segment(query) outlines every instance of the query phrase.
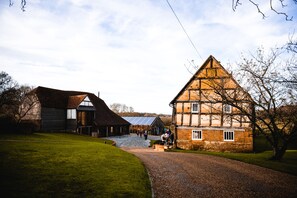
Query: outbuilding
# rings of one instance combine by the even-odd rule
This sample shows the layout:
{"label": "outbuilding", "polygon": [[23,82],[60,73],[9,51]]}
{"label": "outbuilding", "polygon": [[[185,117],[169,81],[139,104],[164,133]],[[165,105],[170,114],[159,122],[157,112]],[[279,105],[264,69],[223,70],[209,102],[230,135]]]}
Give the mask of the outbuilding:
{"label": "outbuilding", "polygon": [[161,117],[155,116],[151,116],[147,117],[145,116],[143,117],[123,117],[127,122],[131,123],[130,128],[130,132],[134,132],[134,133],[146,131],[149,131],[149,134],[154,135],[159,135],[163,133],[164,129],[164,124],[160,118]]}
{"label": "outbuilding", "polygon": [[[29,101],[34,101],[34,103],[25,101],[22,109],[28,111],[22,119],[23,122],[28,122],[35,123],[37,131],[65,131],[102,137],[108,136],[128,134],[130,123],[110,110],[103,100],[91,93],[78,91],[67,91],[43,87],[37,87],[30,92],[27,96]],[[27,105],[27,108],[23,107]]]}

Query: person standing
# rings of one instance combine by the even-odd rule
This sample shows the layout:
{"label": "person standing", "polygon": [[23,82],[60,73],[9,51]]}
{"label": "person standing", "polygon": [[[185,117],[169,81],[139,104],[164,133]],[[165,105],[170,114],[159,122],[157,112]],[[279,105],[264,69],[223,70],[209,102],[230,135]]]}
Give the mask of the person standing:
{"label": "person standing", "polygon": [[144,131],[144,136],[145,140],[147,140],[148,134],[147,130]]}

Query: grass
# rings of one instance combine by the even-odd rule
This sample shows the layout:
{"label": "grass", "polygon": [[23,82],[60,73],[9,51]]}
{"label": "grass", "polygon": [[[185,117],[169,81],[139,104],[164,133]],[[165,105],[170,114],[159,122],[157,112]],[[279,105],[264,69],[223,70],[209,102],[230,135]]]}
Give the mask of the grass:
{"label": "grass", "polygon": [[297,151],[296,144],[290,145],[283,158],[281,161],[277,161],[269,160],[269,159],[273,154],[271,150],[271,147],[264,137],[260,136],[256,138],[255,139],[254,145],[255,149],[255,153],[241,153],[219,152],[199,151],[195,151],[191,150],[189,151],[177,149],[173,150],[175,152],[188,152],[192,153],[212,155],[222,157],[228,158],[234,160],[242,161],[243,162],[260,166],[287,173],[297,176]]}
{"label": "grass", "polygon": [[29,135],[0,135],[0,196],[11,197],[97,197],[151,197],[151,191],[150,182],[145,167],[136,157],[113,146],[111,141],[90,137],[71,134],[51,133],[40,133]]}

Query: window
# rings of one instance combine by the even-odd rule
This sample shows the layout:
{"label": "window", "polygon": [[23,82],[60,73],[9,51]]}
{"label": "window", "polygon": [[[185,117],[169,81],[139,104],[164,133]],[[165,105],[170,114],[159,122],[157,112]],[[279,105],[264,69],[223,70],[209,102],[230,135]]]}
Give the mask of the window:
{"label": "window", "polygon": [[232,106],[228,104],[225,104],[223,107],[223,112],[226,113],[231,113],[232,111]]}
{"label": "window", "polygon": [[202,140],[202,130],[193,130],[192,133],[192,139],[195,140]]}
{"label": "window", "polygon": [[234,141],[234,131],[224,131],[224,141]]}
{"label": "window", "polygon": [[89,97],[87,97],[81,102],[80,106],[93,106],[92,102],[90,101]]}
{"label": "window", "polygon": [[76,119],[76,109],[67,109],[67,119]]}
{"label": "window", "polygon": [[198,113],[199,111],[199,104],[197,103],[192,103],[192,110],[191,108],[192,112],[193,113]]}

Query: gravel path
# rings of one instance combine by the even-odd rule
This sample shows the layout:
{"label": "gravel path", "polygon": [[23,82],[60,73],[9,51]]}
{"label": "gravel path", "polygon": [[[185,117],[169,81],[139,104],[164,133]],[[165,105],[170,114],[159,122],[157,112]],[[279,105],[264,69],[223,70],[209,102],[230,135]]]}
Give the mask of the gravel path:
{"label": "gravel path", "polygon": [[106,139],[112,140],[116,142],[116,146],[119,147],[127,147],[148,148],[150,144],[150,140],[160,140],[160,136],[155,136],[149,135],[147,140],[146,141],[142,135],[142,137],[138,136],[135,134],[131,134],[129,135],[117,136],[113,136],[105,138]]}
{"label": "gravel path", "polygon": [[[249,197],[297,197],[297,177],[283,173],[233,160],[213,156],[185,153],[163,152],[154,151],[152,148],[144,148],[146,144],[140,145],[139,137],[128,137],[116,138],[123,140],[121,145],[119,140],[119,145],[124,150],[133,154],[143,161],[148,171],[152,183],[153,193],[153,197],[159,198],[172,197],[238,197],[242,198]],[[142,139],[142,143],[147,142]],[[129,144],[133,146],[128,147]],[[135,143],[136,140],[139,144]]]}
{"label": "gravel path", "polygon": [[134,154],[142,160],[148,170],[152,183],[154,197],[215,197],[263,197],[297,197],[297,177],[257,166],[223,158],[213,156],[185,153],[158,152],[151,149],[125,148],[126,151]]}

